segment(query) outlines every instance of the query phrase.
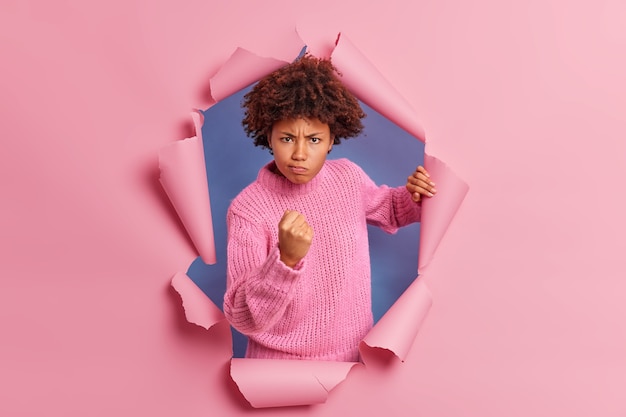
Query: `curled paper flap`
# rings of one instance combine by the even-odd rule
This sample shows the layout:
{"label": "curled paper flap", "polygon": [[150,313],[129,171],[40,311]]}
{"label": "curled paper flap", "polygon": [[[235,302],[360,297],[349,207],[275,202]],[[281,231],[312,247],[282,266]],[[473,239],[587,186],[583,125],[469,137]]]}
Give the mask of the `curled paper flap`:
{"label": "curled paper flap", "polygon": [[[246,50],[238,47],[231,56],[210,80],[211,97],[217,102],[229,96],[247,86],[255,82],[267,74],[287,64],[286,61],[268,57],[261,57]],[[281,39],[283,45],[287,44],[289,50],[293,49],[296,54],[306,46],[298,35],[294,30],[293,36],[286,39]]]}
{"label": "curled paper flap", "polygon": [[356,47],[344,35],[340,35],[336,46],[331,55],[332,62],[342,75],[342,80],[346,87],[361,100],[380,113],[422,141],[425,141],[424,129],[418,121],[416,114],[409,104]]}
{"label": "curled paper flap", "polygon": [[258,80],[263,76],[287,64],[287,62],[271,58],[260,57],[242,48],[237,48],[230,58],[210,80],[210,86],[212,98],[217,102],[227,97]]}
{"label": "curled paper flap", "polygon": [[469,189],[469,185],[462,180],[444,163],[435,157],[425,154],[425,167],[436,184],[437,194],[435,198],[425,198],[422,203],[421,232],[419,255],[418,270],[422,271],[432,259],[436,250],[466,195]]}
{"label": "curled paper flap", "polygon": [[214,264],[216,259],[212,219],[202,140],[202,114],[193,111],[192,116],[197,136],[180,141],[175,142],[162,149],[159,154],[160,181],[197,250],[205,263]]}
{"label": "curled paper flap", "polygon": [[363,344],[371,348],[382,348],[394,353],[400,360],[404,361],[421,326],[432,304],[432,297],[430,291],[423,282],[423,276],[412,283],[371,330],[362,341],[361,350],[363,350]]}
{"label": "curled paper flap", "polygon": [[306,360],[239,359],[234,357],[231,361],[231,375],[243,395],[253,407],[260,408],[306,405],[324,403],[332,389],[345,379],[351,368],[358,363],[351,362],[314,361]]}
{"label": "curled paper flap", "polygon": [[191,323],[195,324],[208,330],[214,325],[226,318],[222,312],[202,291],[186,274],[179,272],[172,278],[171,285],[180,294],[185,314],[186,320]]}
{"label": "curled paper flap", "polygon": [[428,172],[437,185],[437,196],[433,198],[425,198],[422,204],[422,222],[418,268],[421,272],[432,259],[440,243],[469,189],[467,183],[459,178],[447,165],[435,157],[424,154],[424,164]]}

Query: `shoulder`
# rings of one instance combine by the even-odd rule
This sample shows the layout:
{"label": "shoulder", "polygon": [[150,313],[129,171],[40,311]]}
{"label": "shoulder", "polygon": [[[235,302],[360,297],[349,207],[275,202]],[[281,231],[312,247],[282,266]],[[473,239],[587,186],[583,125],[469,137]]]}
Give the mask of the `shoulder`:
{"label": "shoulder", "polygon": [[262,186],[261,179],[266,173],[268,170],[269,164],[262,167],[259,171],[254,181],[253,181],[239,192],[236,197],[232,200],[228,211],[232,209],[244,208],[250,205],[255,205],[257,201],[261,201],[267,198],[266,194],[267,190]]}
{"label": "shoulder", "polygon": [[258,210],[259,204],[266,200],[267,196],[263,187],[255,181],[243,189],[231,202],[229,206],[227,215],[230,219],[233,216],[248,218],[251,220],[258,216]]}
{"label": "shoulder", "polygon": [[348,174],[360,176],[364,173],[360,166],[346,158],[339,158],[341,159],[326,160],[327,170],[333,174]]}
{"label": "shoulder", "polygon": [[339,158],[337,159],[329,159],[326,161],[326,165],[331,168],[342,169],[361,169],[358,165],[346,158]]}
{"label": "shoulder", "polygon": [[335,178],[342,178],[349,179],[355,182],[360,182],[367,181],[369,178],[362,168],[360,166],[346,158],[340,158],[342,159],[327,160],[326,164],[327,164],[330,175]]}

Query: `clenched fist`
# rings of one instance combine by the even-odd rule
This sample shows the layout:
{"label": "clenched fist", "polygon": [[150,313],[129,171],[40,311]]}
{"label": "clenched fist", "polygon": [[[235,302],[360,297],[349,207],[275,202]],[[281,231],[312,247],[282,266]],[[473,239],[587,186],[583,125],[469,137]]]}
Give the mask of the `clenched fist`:
{"label": "clenched fist", "polygon": [[305,216],[296,211],[287,210],[280,221],[278,227],[278,233],[280,256],[281,261],[286,265],[292,268],[307,254],[311,244],[313,236],[313,230],[310,225],[306,222]]}

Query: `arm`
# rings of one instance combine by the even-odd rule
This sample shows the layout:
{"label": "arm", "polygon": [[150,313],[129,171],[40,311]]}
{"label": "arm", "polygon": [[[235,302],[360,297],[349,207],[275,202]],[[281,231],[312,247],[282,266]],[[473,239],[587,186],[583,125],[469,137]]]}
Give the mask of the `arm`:
{"label": "arm", "polygon": [[248,335],[265,331],[274,325],[284,314],[295,293],[295,287],[302,273],[304,265],[302,259],[291,268],[280,260],[281,253],[277,244],[268,248],[270,237],[266,231],[260,229],[252,223],[228,211],[228,245],[227,288],[224,300],[224,313],[231,324],[241,332]]}
{"label": "arm", "polygon": [[384,185],[379,188],[361,169],[362,184],[367,222],[380,228],[389,233],[395,233],[399,227],[420,221],[421,217],[421,208],[422,194],[431,197],[437,192],[425,169],[420,166],[407,180],[407,184],[403,187],[391,188]]}

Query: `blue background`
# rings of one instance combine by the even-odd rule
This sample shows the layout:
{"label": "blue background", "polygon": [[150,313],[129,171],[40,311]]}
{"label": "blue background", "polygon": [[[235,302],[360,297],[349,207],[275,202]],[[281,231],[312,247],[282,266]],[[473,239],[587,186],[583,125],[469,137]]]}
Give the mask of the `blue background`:
{"label": "blue background", "polygon": [[[216,104],[204,112],[203,141],[212,212],[217,261],[216,265],[207,265],[198,257],[189,267],[187,274],[207,295],[217,306],[222,307],[226,284],[226,213],[231,200],[246,186],[255,180],[259,169],[272,159],[267,149],[254,146],[252,140],[246,136],[241,123],[244,114],[241,104],[243,97],[252,87],[248,87]],[[365,128],[361,136],[343,141],[334,147],[328,159],[346,157],[361,166],[376,183],[392,186],[404,185],[407,177],[419,165],[423,165],[424,149],[423,143],[361,102],[367,116],[363,121]],[[373,311],[375,322],[383,315],[417,276],[417,260],[420,224],[414,224],[401,229],[394,235],[389,235],[374,227],[369,227],[369,234],[372,272]],[[235,357],[243,357],[245,353],[246,338],[233,329],[233,353]]]}

